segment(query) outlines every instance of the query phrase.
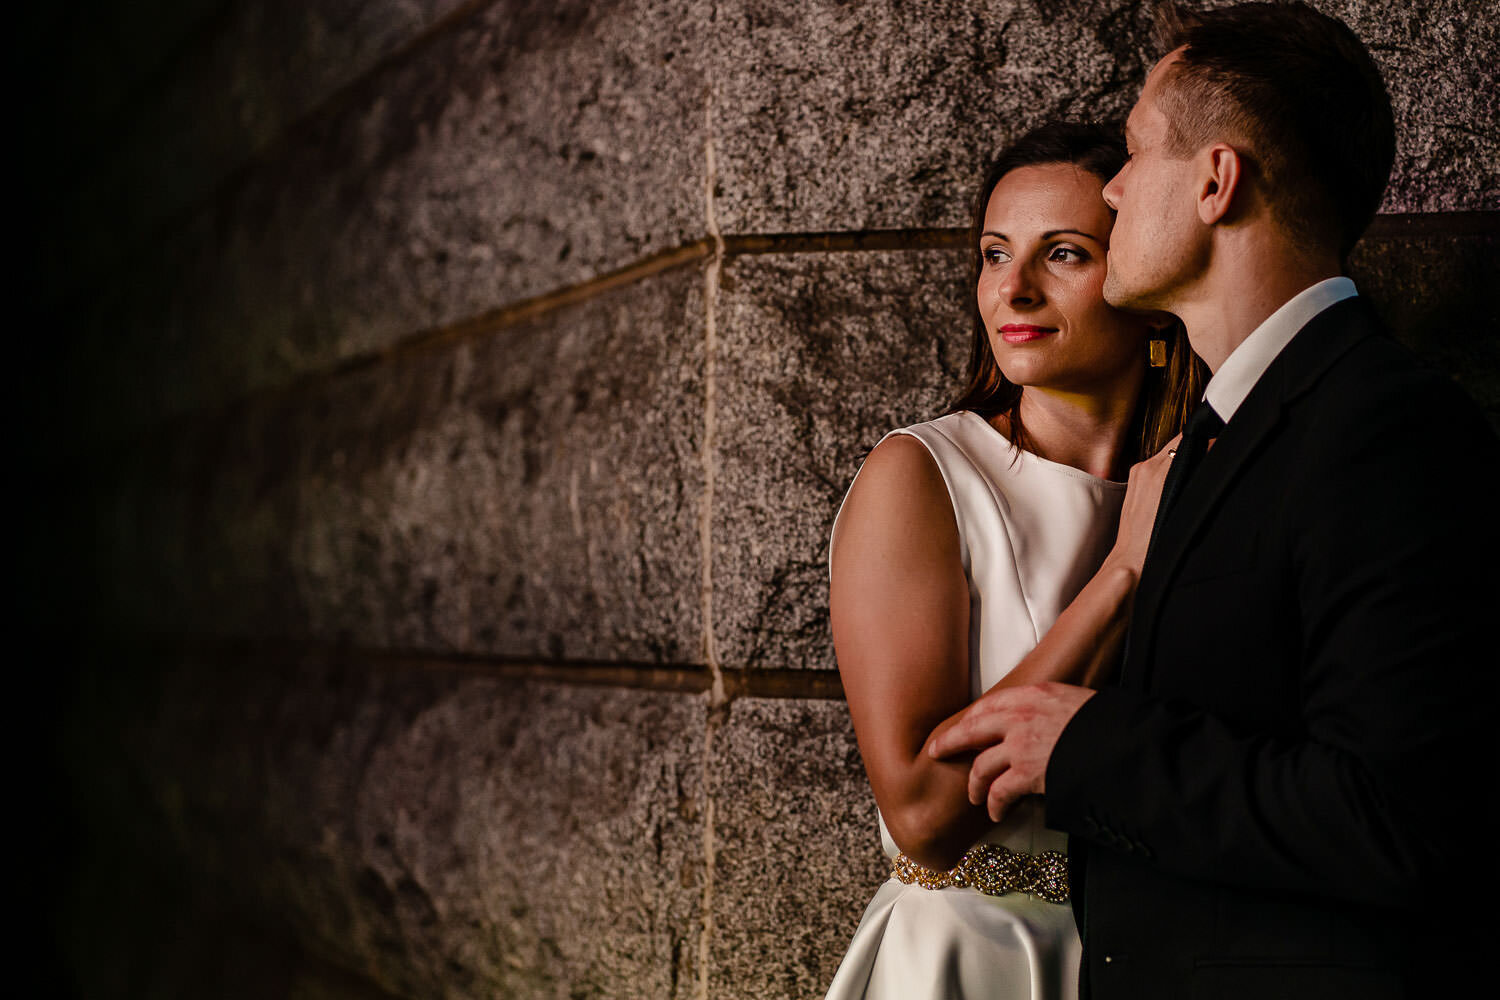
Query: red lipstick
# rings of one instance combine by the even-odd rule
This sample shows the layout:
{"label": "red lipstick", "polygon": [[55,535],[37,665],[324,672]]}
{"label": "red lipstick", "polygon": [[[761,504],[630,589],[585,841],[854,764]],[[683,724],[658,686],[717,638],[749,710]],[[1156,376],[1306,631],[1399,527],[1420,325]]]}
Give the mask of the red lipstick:
{"label": "red lipstick", "polygon": [[1048,334],[1056,332],[1056,328],[1043,327],[1029,324],[1006,324],[1000,328],[1002,338],[1006,343],[1017,344],[1028,342],[1039,338]]}

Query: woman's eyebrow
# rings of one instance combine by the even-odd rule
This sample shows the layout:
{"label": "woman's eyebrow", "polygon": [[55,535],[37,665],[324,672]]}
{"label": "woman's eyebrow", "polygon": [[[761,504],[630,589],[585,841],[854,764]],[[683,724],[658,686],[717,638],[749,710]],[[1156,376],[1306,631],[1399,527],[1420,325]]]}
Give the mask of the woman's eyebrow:
{"label": "woman's eyebrow", "polygon": [[1074,229],[1058,229],[1045,232],[1042,237],[1044,239],[1050,239],[1057,236],[1071,233],[1072,234],[1082,236],[1097,243],[1103,243],[1100,239],[1092,234],[1082,230]]}
{"label": "woman's eyebrow", "polygon": [[[1045,240],[1053,238],[1060,235],[1071,234],[1082,236],[1097,243],[1104,242],[1092,234],[1082,230],[1072,229],[1055,229],[1044,232],[1041,238]],[[1009,241],[1009,237],[1002,233],[992,230],[986,230],[981,233],[981,237],[992,236]]]}

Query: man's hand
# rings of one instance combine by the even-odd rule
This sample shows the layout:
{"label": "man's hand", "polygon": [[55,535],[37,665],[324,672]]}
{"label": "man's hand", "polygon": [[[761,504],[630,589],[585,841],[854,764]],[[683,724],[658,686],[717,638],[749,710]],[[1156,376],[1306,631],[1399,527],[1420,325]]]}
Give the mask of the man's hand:
{"label": "man's hand", "polygon": [[933,737],[928,753],[940,759],[971,751],[979,753],[971,767],[968,785],[969,800],[976,805],[986,803],[991,819],[998,822],[1013,803],[1026,794],[1044,794],[1046,768],[1057,739],[1078,709],[1096,692],[1089,688],[1050,682],[1042,684],[992,690],[973,703],[958,717],[958,721]]}

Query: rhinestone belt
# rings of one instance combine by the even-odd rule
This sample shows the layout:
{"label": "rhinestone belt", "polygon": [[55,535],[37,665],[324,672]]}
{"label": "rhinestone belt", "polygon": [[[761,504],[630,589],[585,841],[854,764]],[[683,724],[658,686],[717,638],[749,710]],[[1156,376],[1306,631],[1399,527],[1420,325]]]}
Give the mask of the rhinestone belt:
{"label": "rhinestone belt", "polygon": [[1058,851],[1048,851],[1035,855],[1012,851],[1004,846],[985,843],[969,849],[952,870],[941,872],[921,867],[903,853],[894,858],[891,876],[906,884],[915,883],[923,888],[970,887],[986,895],[999,896],[1011,892],[1027,893],[1052,903],[1064,903],[1070,899],[1066,855]]}

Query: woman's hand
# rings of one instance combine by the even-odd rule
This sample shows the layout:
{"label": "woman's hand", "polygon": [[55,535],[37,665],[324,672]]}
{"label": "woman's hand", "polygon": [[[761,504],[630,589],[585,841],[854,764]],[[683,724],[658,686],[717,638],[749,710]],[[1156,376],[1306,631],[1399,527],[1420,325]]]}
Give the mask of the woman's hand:
{"label": "woman's hand", "polygon": [[1115,545],[1105,564],[1126,568],[1138,579],[1147,552],[1166,474],[1182,438],[1179,433],[1161,452],[1131,467]]}

